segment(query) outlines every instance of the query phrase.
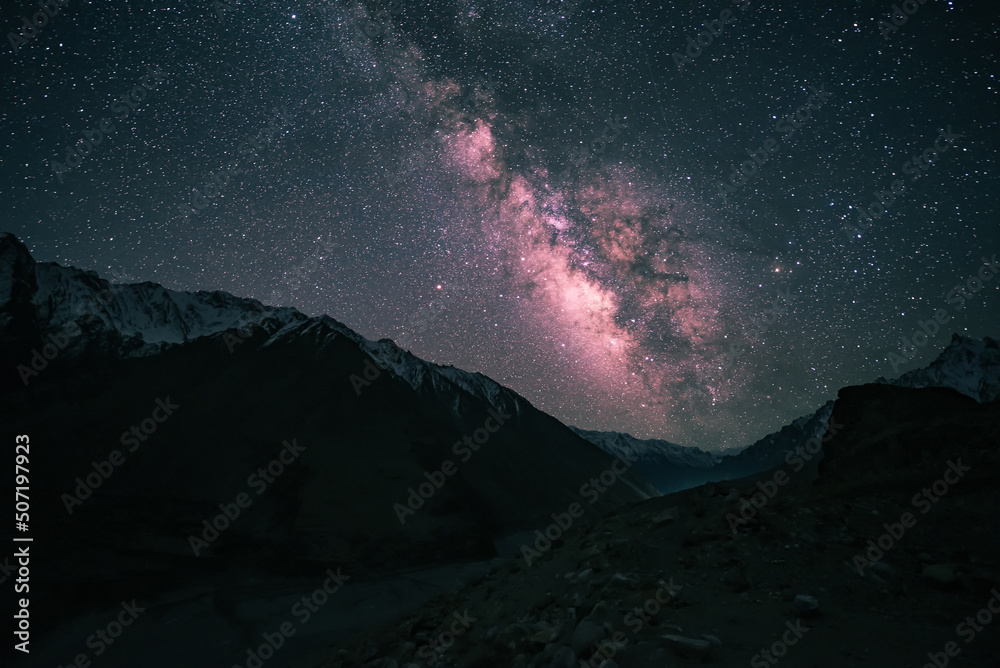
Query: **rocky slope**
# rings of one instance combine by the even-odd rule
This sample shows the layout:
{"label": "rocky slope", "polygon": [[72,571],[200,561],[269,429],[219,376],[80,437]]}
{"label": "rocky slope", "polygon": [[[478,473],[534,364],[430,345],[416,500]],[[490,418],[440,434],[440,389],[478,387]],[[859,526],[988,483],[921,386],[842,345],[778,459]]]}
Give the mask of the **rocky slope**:
{"label": "rocky slope", "polygon": [[[9,444],[20,433],[31,437],[32,535],[46,547],[32,563],[39,630],[81,619],[87,611],[138,595],[153,606],[178,595],[208,590],[311,577],[333,566],[360,578],[375,578],[433,564],[492,558],[509,537],[547,520],[549,510],[588,495],[588,512],[601,513],[656,494],[639,476],[515,393],[483,376],[424,362],[386,341],[370,342],[330,318],[309,318],[291,309],[272,309],[222,293],[177,293],[149,283],[114,287],[94,274],[34,261],[20,243],[8,235],[0,237],[0,364],[6,380],[0,388],[0,439]],[[598,493],[590,481],[611,479]],[[1,489],[14,495],[7,476]]]}
{"label": "rocky slope", "polygon": [[[537,559],[531,552],[489,573],[480,581],[429,603],[423,610],[310,658],[318,666],[412,667],[418,665],[477,667],[594,666],[630,668],[699,665],[766,667],[778,664],[816,668],[877,665],[906,666],[992,666],[1000,660],[1000,639],[992,610],[1000,610],[1000,451],[1000,402],[980,403],[950,390],[869,385],[842,389],[832,410],[833,423],[845,425],[827,439],[822,466],[797,463],[733,482],[707,485],[643,502],[609,517],[573,524]],[[463,620],[476,619],[451,638],[456,612]]]}

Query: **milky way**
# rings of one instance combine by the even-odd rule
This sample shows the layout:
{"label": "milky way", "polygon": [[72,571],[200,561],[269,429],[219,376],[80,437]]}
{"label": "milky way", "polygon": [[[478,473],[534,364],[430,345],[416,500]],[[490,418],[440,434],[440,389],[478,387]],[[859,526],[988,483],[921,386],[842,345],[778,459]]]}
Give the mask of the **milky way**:
{"label": "milky way", "polygon": [[[220,3],[170,8],[69,6],[33,40],[9,55],[6,94],[3,199],[11,203],[7,229],[23,238],[37,257],[178,289],[219,289],[336,318],[370,338],[394,338],[420,357],[489,375],[567,423],[719,450],[747,443],[818,407],[844,385],[895,375],[885,360],[957,279],[974,272],[981,255],[1000,251],[990,191],[997,174],[996,18],[987,5],[926,4],[898,34],[880,35],[881,7],[813,8],[796,3],[749,7],[680,71],[675,56],[727,3],[491,2],[403,2],[386,3]],[[166,77],[80,166],[56,180],[50,167],[150,66],[161,65]],[[860,240],[843,231],[946,125],[963,135]],[[952,333],[998,336],[997,293],[986,293],[906,367],[928,363]],[[798,118],[794,135],[778,130],[822,86],[830,98]],[[234,160],[242,167],[192,212],[191,202]],[[754,173],[723,199],[722,184],[747,163]],[[755,168],[752,157],[770,138],[778,148]]]}
{"label": "milky way", "polygon": [[[655,430],[684,421],[680,403],[692,395],[675,391],[691,383],[698,367],[708,367],[723,349],[725,328],[719,320],[726,287],[714,278],[713,255],[727,250],[701,223],[710,213],[686,206],[660,189],[649,176],[619,165],[590,164],[627,128],[627,119],[611,121],[557,173],[542,160],[527,159],[520,169],[508,165],[507,149],[493,128],[504,121],[492,99],[449,79],[426,81],[407,97],[417,101],[413,116],[449,119],[435,126],[433,143],[420,143],[421,164],[443,172],[463,198],[473,202],[462,223],[464,236],[478,235],[485,243],[477,250],[480,257],[494,261],[504,289],[518,300],[512,315],[522,323],[539,359],[536,374],[560,379],[570,400],[558,409],[579,410],[582,420],[589,413],[633,414]],[[722,384],[699,388],[713,401],[730,391]],[[457,99],[479,101],[473,112],[454,113]]]}

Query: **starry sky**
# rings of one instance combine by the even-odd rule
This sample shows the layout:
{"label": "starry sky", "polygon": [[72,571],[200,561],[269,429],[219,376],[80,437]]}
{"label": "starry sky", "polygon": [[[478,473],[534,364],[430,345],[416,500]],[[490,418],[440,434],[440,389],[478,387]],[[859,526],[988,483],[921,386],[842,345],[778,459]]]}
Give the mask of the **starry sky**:
{"label": "starry sky", "polygon": [[[986,259],[1000,253],[997,205],[1000,18],[994,3],[929,0],[892,24],[892,2],[710,1],[470,0],[97,2],[70,0],[36,29],[25,28],[38,3],[19,2],[2,12],[7,35],[0,56],[0,191],[6,230],[20,236],[37,259],[91,269],[118,282],[154,281],[179,290],[220,290],[317,315],[326,313],[371,339],[393,338],[424,359],[487,374],[566,423],[722,451],[745,445],[818,407],[843,386],[895,375],[931,362],[953,334],[1000,337],[1000,279],[969,283]],[[901,364],[890,357],[941,308],[950,318]]]}

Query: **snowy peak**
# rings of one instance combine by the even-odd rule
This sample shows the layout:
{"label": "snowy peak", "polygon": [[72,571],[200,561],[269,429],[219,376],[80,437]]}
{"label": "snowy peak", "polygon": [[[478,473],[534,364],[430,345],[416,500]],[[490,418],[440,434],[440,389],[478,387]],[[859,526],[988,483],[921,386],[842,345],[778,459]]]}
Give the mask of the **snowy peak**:
{"label": "snowy peak", "polygon": [[223,292],[204,292],[190,293],[170,290],[153,283],[114,285],[93,273],[62,267],[53,263],[39,263],[36,267],[38,289],[32,300],[41,329],[52,331],[75,323],[92,335],[112,335],[109,340],[131,341],[136,344],[107,352],[128,355],[145,355],[161,350],[164,346],[189,342],[197,338],[236,328],[243,328],[253,324],[264,326],[270,321],[272,330],[307,318],[293,309],[265,307],[255,300],[238,298]]}
{"label": "snowy peak", "polygon": [[[147,356],[204,337],[259,328],[268,334],[263,347],[293,337],[311,337],[320,349],[343,335],[379,365],[417,391],[433,395],[459,414],[470,396],[517,416],[532,411],[529,401],[485,376],[421,360],[389,340],[370,341],[329,316],[311,318],[291,308],[266,306],[253,299],[240,298],[221,291],[189,293],[171,290],[153,283],[113,284],[94,273],[52,263],[36,263],[25,244],[9,233],[0,233],[0,342],[37,340],[31,331],[46,336],[61,331],[77,331],[62,355],[68,358],[91,351],[119,357]],[[734,455],[721,456],[657,439],[638,439],[628,434],[570,428],[575,434],[613,456],[636,460],[640,470],[664,492],[714,479],[746,475],[779,463],[788,451],[825,432],[834,402],[830,403]],[[1000,345],[993,339],[976,340],[955,335],[946,349],[927,368],[912,371],[891,382],[881,378],[875,382],[913,388],[949,387],[985,403],[1000,398]],[[10,350],[19,365],[27,352]]]}
{"label": "snowy peak", "polygon": [[330,317],[312,319],[292,308],[266,306],[253,299],[241,298],[219,291],[186,292],[167,289],[155,283],[113,284],[93,272],[46,262],[36,262],[22,243],[10,233],[0,233],[0,337],[35,328],[46,335],[60,331],[85,333],[82,338],[74,340],[64,354],[69,357],[97,347],[104,353],[120,356],[144,356],[161,351],[166,347],[237,329],[261,328],[273,336],[294,331],[311,322],[321,321],[336,332],[359,342],[370,343]]}
{"label": "snowy peak", "polygon": [[936,387],[949,387],[982,403],[994,401],[1000,396],[1000,344],[995,340],[988,337],[981,339],[973,339],[954,334],[949,344],[928,367],[907,372],[895,380],[878,379],[876,383],[887,384],[913,388]]}
{"label": "snowy peak", "polygon": [[[664,493],[675,490],[682,479],[691,487],[711,480],[739,479],[786,463],[786,456],[812,439],[823,440],[836,404],[832,399],[812,414],[800,417],[790,424],[732,455],[719,456],[657,440],[643,441],[624,434],[573,429],[578,434],[612,455],[638,455],[642,472]],[[894,380],[879,379],[874,383],[912,388],[946,387],[984,403],[1000,399],[1000,344],[991,338],[973,339],[954,334],[948,345],[928,367],[911,371]]]}
{"label": "snowy peak", "polygon": [[698,468],[710,468],[719,461],[719,457],[694,447],[685,447],[661,439],[638,439],[626,433],[593,431],[580,429],[573,426],[569,427],[578,435],[600,447],[604,451],[616,456],[647,463],[667,463]]}
{"label": "snowy peak", "polygon": [[624,433],[591,431],[570,427],[574,433],[595,445],[606,453],[617,458],[635,462],[635,469],[662,495],[697,486],[715,478],[715,471],[720,461],[720,457],[696,448],[680,446],[663,440],[653,439],[639,439]]}
{"label": "snowy peak", "polygon": [[[659,440],[643,441],[624,434],[573,429],[580,435],[610,453],[636,453],[645,461],[659,460],[670,463],[701,467],[704,459],[696,453],[715,458],[716,469],[728,476],[747,475],[781,463],[787,453],[813,438],[823,438],[834,406],[832,399],[814,413],[800,417],[777,432],[768,435],[737,453],[720,457],[692,448],[687,448]],[[1000,343],[990,338],[974,339],[954,334],[949,344],[929,367],[911,371],[894,380],[878,379],[874,383],[913,388],[946,387],[985,403],[1000,399]]]}
{"label": "snowy peak", "polygon": [[446,392],[456,397],[466,392],[502,410],[518,412],[529,402],[486,376],[420,360],[388,339],[370,341],[329,316],[309,317],[292,308],[267,306],[253,299],[241,298],[219,291],[193,293],[171,290],[154,283],[113,284],[93,272],[34,260],[26,246],[10,233],[0,233],[0,341],[35,329],[45,336],[62,331],[83,333],[83,337],[74,335],[63,354],[67,359],[90,351],[121,357],[145,357],[199,338],[240,330],[263,329],[269,337],[262,345],[267,346],[293,336],[315,337],[315,344],[321,348],[340,335],[355,343],[366,355],[416,389],[426,386],[429,391]]}

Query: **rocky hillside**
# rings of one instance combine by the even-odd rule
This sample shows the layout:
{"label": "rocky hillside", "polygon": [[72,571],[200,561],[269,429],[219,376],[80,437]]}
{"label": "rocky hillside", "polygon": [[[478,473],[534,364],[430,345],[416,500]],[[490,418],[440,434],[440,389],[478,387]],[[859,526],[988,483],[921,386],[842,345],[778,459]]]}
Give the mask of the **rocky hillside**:
{"label": "rocky hillside", "polygon": [[804,461],[726,484],[710,484],[637,504],[608,518],[571,525],[539,557],[533,552],[544,540],[476,583],[430,603],[423,610],[313,659],[321,666],[471,666],[643,668],[668,665],[770,666],[777,664],[815,668],[936,665],[991,666],[1000,662],[1000,637],[991,626],[1000,597],[1000,401],[982,404],[950,390],[869,385],[842,389],[833,408],[833,422],[844,426],[827,438],[822,467]]}
{"label": "rocky hillside", "polygon": [[[549,510],[586,497],[587,512],[599,514],[656,494],[629,465],[608,455],[512,391],[483,376],[424,362],[386,341],[370,342],[330,318],[309,318],[291,309],[271,309],[221,293],[177,293],[149,283],[115,287],[93,274],[33,261],[19,241],[0,236],[0,333],[5,381],[0,391],[0,436],[7,444],[23,433],[31,439],[32,536],[46,547],[31,564],[39,628],[83,618],[88,610],[138,595],[154,605],[188,590],[190,581],[212,590],[239,573],[240,584],[311,576],[340,566],[357,578],[373,578],[433,564],[492,558],[510,537],[548,520]],[[2,488],[13,495],[10,476]]]}

